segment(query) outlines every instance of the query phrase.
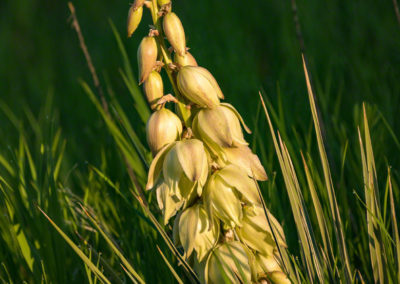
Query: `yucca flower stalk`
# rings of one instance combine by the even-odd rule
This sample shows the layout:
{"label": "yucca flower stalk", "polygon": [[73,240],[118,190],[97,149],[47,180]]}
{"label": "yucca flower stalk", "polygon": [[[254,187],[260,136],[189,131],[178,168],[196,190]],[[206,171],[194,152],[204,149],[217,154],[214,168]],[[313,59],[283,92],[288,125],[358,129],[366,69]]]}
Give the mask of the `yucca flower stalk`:
{"label": "yucca flower stalk", "polygon": [[[220,102],[225,97],[216,80],[206,68],[199,66],[196,60],[187,50],[184,28],[178,16],[171,11],[172,5],[170,1],[140,1],[136,0],[129,11],[128,22],[128,36],[132,35],[141,20],[143,6],[147,7],[152,15],[153,25],[148,35],[144,37],[138,49],[139,81],[144,84],[144,91],[149,104],[154,113],[150,116],[146,130],[148,142],[154,157],[148,175],[147,189],[156,191],[158,205],[162,211],[164,224],[170,223],[171,218],[175,218],[173,224],[173,234],[175,243],[183,249],[185,258],[193,265],[203,283],[220,283],[224,281],[234,283],[291,283],[282,268],[282,261],[278,252],[278,246],[286,247],[285,237],[278,221],[263,206],[259,196],[256,180],[262,181],[267,180],[267,175],[257,155],[253,154],[244,137],[242,127],[248,134],[250,132],[237,110],[230,104]],[[174,95],[164,93],[162,78],[159,73],[165,70],[172,85]],[[168,102],[176,103],[175,113],[166,108]]]}

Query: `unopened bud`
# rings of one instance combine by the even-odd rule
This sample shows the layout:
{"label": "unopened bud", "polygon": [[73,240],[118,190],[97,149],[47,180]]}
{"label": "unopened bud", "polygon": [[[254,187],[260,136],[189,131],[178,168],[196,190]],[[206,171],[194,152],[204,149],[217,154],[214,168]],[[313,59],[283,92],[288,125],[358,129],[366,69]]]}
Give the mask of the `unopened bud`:
{"label": "unopened bud", "polygon": [[160,99],[163,95],[164,94],[163,83],[161,75],[156,71],[152,71],[149,75],[145,82],[144,81],[143,88],[148,102],[149,102],[151,109],[155,109],[158,99]]}
{"label": "unopened bud", "polygon": [[127,24],[127,36],[130,37],[131,37],[139,25],[141,21],[143,12],[143,6],[142,6],[135,8],[134,5],[132,5],[129,10]]}
{"label": "unopened bud", "polygon": [[202,107],[213,108],[219,105],[219,98],[223,97],[222,92],[212,74],[204,68],[195,66],[183,66],[179,71],[177,77],[177,81],[178,87],[181,93],[187,98],[194,103]]}
{"label": "unopened bud", "polygon": [[155,39],[156,38],[147,36],[143,38],[138,49],[137,55],[138,59],[139,69],[139,84],[142,84],[147,78],[155,66],[156,65],[157,55],[158,50],[157,49],[157,44]]}
{"label": "unopened bud", "polygon": [[182,67],[185,66],[198,66],[198,65],[195,59],[192,55],[191,53],[187,52],[185,54],[181,55],[177,53],[174,54],[174,62],[180,66]]}
{"label": "unopened bud", "polygon": [[156,155],[159,150],[164,146],[177,140],[180,136],[182,132],[182,124],[178,116],[171,111],[165,108],[162,108],[151,115],[147,123],[146,128],[147,140],[153,155]]}
{"label": "unopened bud", "polygon": [[163,21],[163,29],[166,36],[169,42],[174,49],[178,54],[182,55],[186,53],[186,43],[184,30],[182,24],[180,20],[175,13],[171,12],[165,15]]}
{"label": "unopened bud", "polygon": [[206,283],[251,283],[251,271],[248,254],[245,247],[238,240],[233,242],[229,242],[221,245],[215,249],[210,257],[206,266],[205,273]]}

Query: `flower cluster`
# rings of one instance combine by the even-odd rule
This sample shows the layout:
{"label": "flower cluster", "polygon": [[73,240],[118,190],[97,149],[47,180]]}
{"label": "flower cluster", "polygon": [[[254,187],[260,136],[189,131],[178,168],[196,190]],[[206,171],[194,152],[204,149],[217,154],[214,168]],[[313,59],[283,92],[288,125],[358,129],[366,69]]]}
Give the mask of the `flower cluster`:
{"label": "flower cluster", "polygon": [[[162,212],[164,224],[173,223],[173,235],[176,245],[183,247],[184,257],[193,265],[203,283],[241,282],[245,283],[267,281],[273,283],[291,283],[282,269],[276,241],[284,248],[286,245],[283,231],[277,220],[268,212],[268,220],[259,196],[256,182],[267,180],[267,175],[257,156],[250,150],[242,132],[251,133],[237,110],[230,104],[221,102],[224,96],[216,80],[208,70],[199,66],[194,58],[188,51],[183,26],[176,14],[172,12],[170,0],[148,1],[136,0],[131,6],[128,17],[128,36],[132,35],[141,21],[144,6],[150,9],[154,24],[147,36],[143,38],[138,49],[139,81],[143,86],[146,97],[153,112],[148,121],[146,129],[148,144],[154,157],[149,170],[146,189],[155,191],[159,207]],[[174,89],[175,96],[164,94],[163,80],[160,73],[164,68]],[[167,102],[174,102],[176,107],[175,112],[165,107]]]}

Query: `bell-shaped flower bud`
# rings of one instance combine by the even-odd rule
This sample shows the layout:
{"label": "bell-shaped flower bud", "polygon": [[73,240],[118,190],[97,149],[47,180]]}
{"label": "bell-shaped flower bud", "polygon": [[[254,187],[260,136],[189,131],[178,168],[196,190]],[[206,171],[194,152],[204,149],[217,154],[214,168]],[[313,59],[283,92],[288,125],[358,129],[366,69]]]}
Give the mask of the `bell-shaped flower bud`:
{"label": "bell-shaped flower bud", "polygon": [[163,83],[161,75],[156,71],[152,71],[149,75],[146,81],[144,82],[143,87],[148,103],[149,102],[151,109],[155,109],[157,105],[157,101],[164,95]]}
{"label": "bell-shaped flower bud", "polygon": [[207,204],[210,214],[214,214],[218,218],[224,222],[226,228],[231,228],[242,225],[242,201],[248,203],[249,205],[254,204],[259,204],[259,199],[257,189],[254,181],[245,174],[239,167],[232,165],[228,165],[228,166],[216,172],[210,177],[206,187],[205,196],[205,204]]}
{"label": "bell-shaped flower bud", "polygon": [[266,256],[259,253],[255,253],[254,260],[252,264],[252,268],[254,275],[254,279],[261,283],[263,282],[262,280],[268,281],[274,284],[282,284],[291,283],[286,274],[282,272],[281,263],[280,265],[279,257],[275,255],[270,255]]}
{"label": "bell-shaped flower bud", "polygon": [[175,195],[180,199],[185,199],[185,207],[190,204],[195,197],[202,195],[202,190],[207,180],[208,172],[208,167],[207,158],[203,144],[200,140],[194,139],[188,139],[181,141],[175,142],[168,145],[161,149],[155,157],[150,165],[146,189],[150,189],[154,187],[160,178],[162,178],[170,190],[171,194]]}
{"label": "bell-shaped flower bud", "polygon": [[177,53],[174,54],[174,62],[181,67],[186,66],[198,66],[197,62],[190,52],[186,52],[185,54],[181,55]]}
{"label": "bell-shaped flower bud", "polygon": [[219,98],[223,98],[223,95],[215,79],[209,71],[204,68],[196,66],[183,66],[179,71],[177,77],[177,84],[180,91],[185,97],[194,103],[201,107],[214,108],[219,105]]}
{"label": "bell-shaped flower bud", "polygon": [[249,262],[248,251],[239,241],[233,241],[222,244],[213,250],[209,258],[205,268],[205,279],[206,283],[251,283],[251,271]]}
{"label": "bell-shaped flower bud", "polygon": [[172,12],[168,12],[164,17],[163,22],[163,29],[166,36],[169,42],[174,49],[178,54],[182,55],[186,53],[186,41],[183,26],[180,20],[176,14]]}
{"label": "bell-shaped flower bud", "polygon": [[182,206],[184,202],[175,195],[171,194],[171,193],[167,185],[163,182],[161,182],[157,187],[156,192],[158,205],[161,211],[162,209],[164,225],[167,225],[170,218],[173,217]]}
{"label": "bell-shaped flower bud", "polygon": [[[144,1],[135,1],[135,2],[130,8],[128,13],[127,28],[127,37],[131,37],[139,25],[141,21],[143,12],[143,6]],[[143,2],[142,4],[136,2]]]}
{"label": "bell-shaped flower bud", "polygon": [[230,104],[222,103],[220,105],[212,109],[201,109],[194,118],[192,126],[194,132],[196,136],[201,138],[210,149],[214,155],[222,155],[224,160],[226,157],[224,153],[224,148],[243,146],[249,145],[244,138],[241,127],[241,123],[246,131],[250,134],[250,131],[243,121],[239,113]]}
{"label": "bell-shaped flower bud", "polygon": [[150,117],[147,123],[146,127],[147,141],[153,154],[155,156],[162,147],[179,139],[182,132],[182,124],[178,116],[171,111],[165,108],[161,108],[161,109],[154,112]]}
{"label": "bell-shaped flower bud", "polygon": [[268,179],[267,175],[264,168],[261,163],[257,155],[253,154],[251,150],[248,146],[242,146],[237,147],[225,148],[224,147],[224,151],[227,162],[238,166],[242,168],[246,171],[247,175],[261,181],[264,181]]}
{"label": "bell-shaped flower bud", "polygon": [[[265,255],[272,256],[274,253],[274,251],[277,247],[271,228],[265,214],[263,207],[258,205],[251,207],[245,207],[243,215],[242,226],[236,230],[239,237],[246,245],[255,250]],[[273,228],[275,236],[278,242],[282,247],[286,247],[286,243],[282,227],[272,214],[268,210],[268,217],[271,224]]]}
{"label": "bell-shaped flower bud", "polygon": [[148,36],[143,38],[140,44],[138,49],[137,56],[139,68],[139,84],[142,84],[146,80],[153,69],[155,67],[157,58],[158,50],[157,44],[155,38],[150,36]]}
{"label": "bell-shaped flower bud", "polygon": [[186,259],[192,254],[193,250],[196,251],[198,262],[202,261],[206,255],[210,252],[218,240],[219,230],[219,223],[215,220],[211,220],[205,209],[201,204],[197,203],[183,211],[179,216],[179,220],[173,225],[179,227],[173,229],[178,231],[180,244],[184,247],[185,254]]}

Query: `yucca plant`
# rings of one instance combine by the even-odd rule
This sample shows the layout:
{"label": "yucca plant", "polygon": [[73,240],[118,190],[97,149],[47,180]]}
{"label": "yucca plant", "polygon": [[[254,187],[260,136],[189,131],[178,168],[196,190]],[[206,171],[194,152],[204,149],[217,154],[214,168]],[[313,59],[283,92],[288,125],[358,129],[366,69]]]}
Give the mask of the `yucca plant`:
{"label": "yucca plant", "polygon": [[[388,167],[386,183],[379,182],[367,116],[369,107],[355,108],[355,115],[359,121],[358,139],[360,148],[343,143],[341,161],[340,181],[336,177],[327,148],[329,143],[321,126],[322,122],[317,103],[320,88],[314,93],[305,61],[304,70],[312,118],[312,127],[306,137],[291,139],[285,126],[281,106],[278,113],[265,95],[260,93],[260,104],[255,115],[253,143],[249,146],[241,129],[249,131],[234,106],[220,101],[225,97],[213,75],[199,64],[188,50],[182,23],[172,9],[171,1],[134,1],[128,13],[128,36],[138,37],[137,29],[144,13],[149,12],[153,20],[149,33],[142,41],[138,50],[139,80],[135,80],[127,52],[114,24],[110,23],[123,59],[123,68],[119,73],[134,101],[134,109],[120,103],[109,80],[105,78],[107,89],[105,98],[95,70],[91,67],[98,98],[87,82],[80,81],[82,87],[99,112],[114,143],[103,145],[100,166],[86,165],[84,170],[75,166],[66,157],[65,143],[57,124],[48,125],[52,104],[47,102],[38,119],[26,108],[26,120],[16,116],[5,104],[0,104],[2,112],[19,133],[18,146],[0,153],[0,184],[2,209],[0,219],[0,278],[3,282],[88,283],[202,282],[307,283],[325,282],[340,283],[400,283],[400,245],[396,207],[399,189],[393,170]],[[265,114],[270,132],[269,138],[262,136],[261,109]],[[356,188],[346,188],[353,195],[343,194],[343,180],[349,179]],[[70,3],[74,27],[80,32],[74,9]],[[302,152],[297,142],[303,138],[307,147]],[[281,170],[278,174],[274,162],[274,154]],[[108,176],[115,167],[120,175]],[[130,112],[135,112],[137,118],[132,121]],[[377,116],[370,112],[375,126]],[[29,121],[31,128],[24,127],[24,121]],[[396,135],[389,127],[389,131],[396,141]],[[172,94],[165,95],[170,85]],[[271,213],[278,215],[279,223]],[[139,84],[143,85],[143,95],[140,90]],[[82,34],[79,42],[84,46]],[[85,265],[75,259],[77,255]],[[103,144],[102,138],[95,143]],[[266,181],[266,171],[270,179]]]}

